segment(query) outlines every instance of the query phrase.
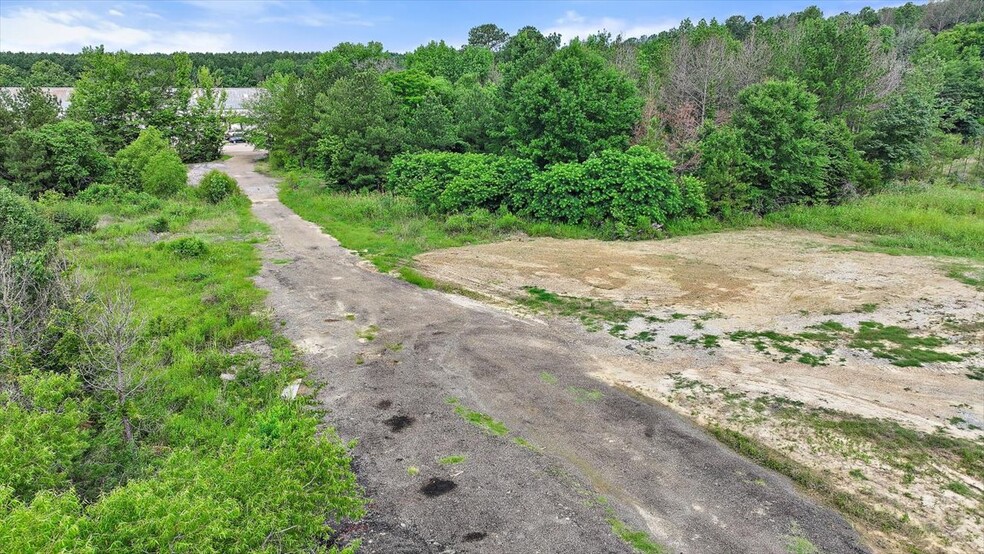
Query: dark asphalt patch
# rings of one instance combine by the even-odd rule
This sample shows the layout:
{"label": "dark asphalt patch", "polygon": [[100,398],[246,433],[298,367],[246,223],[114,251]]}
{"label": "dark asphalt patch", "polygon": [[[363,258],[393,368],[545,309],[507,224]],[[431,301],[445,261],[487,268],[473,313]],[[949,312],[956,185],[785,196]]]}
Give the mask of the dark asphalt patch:
{"label": "dark asphalt patch", "polygon": [[427,497],[435,497],[443,495],[457,488],[457,484],[453,481],[439,478],[431,478],[428,483],[421,487],[420,491]]}
{"label": "dark asphalt patch", "polygon": [[376,408],[383,410],[387,409],[391,407],[393,403],[390,399],[385,399],[380,401],[376,404]]}
{"label": "dark asphalt patch", "polygon": [[486,532],[470,532],[463,536],[463,540],[466,542],[475,542],[483,540],[486,536]]}
{"label": "dark asphalt patch", "polygon": [[413,424],[415,418],[403,415],[395,415],[383,421],[394,433],[399,432]]}

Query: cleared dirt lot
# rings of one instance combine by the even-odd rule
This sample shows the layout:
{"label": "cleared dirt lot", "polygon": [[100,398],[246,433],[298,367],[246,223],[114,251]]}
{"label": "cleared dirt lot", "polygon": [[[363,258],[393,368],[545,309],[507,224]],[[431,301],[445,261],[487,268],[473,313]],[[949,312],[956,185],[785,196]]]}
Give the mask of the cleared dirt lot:
{"label": "cleared dirt lot", "polygon": [[[506,306],[526,296],[528,286],[567,296],[608,300],[641,313],[630,321],[590,340],[603,369],[594,376],[611,384],[629,388],[666,403],[703,423],[738,430],[833,478],[839,486],[909,518],[930,535],[929,544],[943,551],[984,551],[980,480],[939,459],[911,472],[889,459],[894,453],[872,451],[872,447],[788,418],[771,417],[763,401],[899,422],[906,428],[978,441],[984,436],[984,381],[969,378],[984,368],[984,293],[945,276],[945,261],[860,251],[853,241],[797,231],[761,229],[658,241],[615,242],[526,239],[431,252],[418,257],[416,267],[428,277],[479,293]],[[896,342],[866,342],[866,335],[887,336],[886,328],[941,361],[924,361],[920,366],[893,354]],[[889,550],[902,547],[898,539],[886,538],[882,546]],[[625,348],[611,348],[613,340]]]}

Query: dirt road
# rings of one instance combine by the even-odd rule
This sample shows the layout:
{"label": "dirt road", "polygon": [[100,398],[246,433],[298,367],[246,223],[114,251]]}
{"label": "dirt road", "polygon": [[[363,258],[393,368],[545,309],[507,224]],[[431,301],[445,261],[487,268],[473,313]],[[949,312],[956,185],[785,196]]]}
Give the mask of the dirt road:
{"label": "dirt road", "polygon": [[356,439],[356,468],[373,502],[367,522],[346,530],[346,538],[362,538],[364,552],[631,552],[632,548],[613,534],[611,521],[620,520],[630,528],[645,530],[672,552],[782,552],[807,540],[824,553],[867,551],[842,517],[802,496],[784,478],[739,457],[666,408],[641,401],[588,376],[599,371],[599,363],[582,345],[583,331],[574,326],[552,325],[521,319],[459,297],[423,290],[372,270],[314,225],[304,221],[276,200],[275,181],[253,172],[251,163],[259,156],[242,147],[231,147],[227,166],[253,201],[255,214],[273,228],[270,241],[262,246],[265,263],[257,283],[271,292],[268,301],[287,335],[305,352],[330,423],[343,439]]}

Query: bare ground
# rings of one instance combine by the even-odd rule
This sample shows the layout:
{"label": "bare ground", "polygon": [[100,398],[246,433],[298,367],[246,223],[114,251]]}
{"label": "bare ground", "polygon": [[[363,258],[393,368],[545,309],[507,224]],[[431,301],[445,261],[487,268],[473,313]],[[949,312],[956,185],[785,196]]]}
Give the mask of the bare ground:
{"label": "bare ground", "polygon": [[265,263],[257,282],[270,292],[269,305],[288,335],[305,353],[327,420],[344,439],[358,439],[354,451],[357,471],[373,502],[368,519],[342,528],[345,538],[362,538],[365,552],[628,552],[632,549],[612,533],[612,520],[646,531],[671,552],[787,552],[791,545],[813,544],[823,552],[867,552],[855,531],[839,515],[797,492],[789,480],[737,456],[673,411],[590,377],[605,372],[609,363],[598,356],[599,338],[561,320],[555,325],[518,317],[461,297],[421,289],[373,271],[313,225],[302,220],[277,201],[273,180],[252,172],[251,162],[259,156],[242,147],[230,147],[227,166],[253,201],[255,213],[273,229],[270,242],[262,246]]}
{"label": "bare ground", "polygon": [[[635,319],[617,334],[625,341],[606,336],[585,342],[602,367],[591,374],[611,384],[628,387],[665,402],[701,423],[723,425],[750,435],[809,466],[830,473],[840,486],[912,519],[928,533],[928,544],[952,552],[984,551],[984,514],[980,499],[984,483],[941,463],[913,478],[859,443],[853,444],[806,427],[756,413],[749,399],[776,398],[870,418],[886,418],[929,433],[941,428],[951,435],[978,440],[984,435],[984,381],[968,379],[968,374],[984,365],[984,293],[947,277],[939,260],[859,251],[852,241],[787,230],[750,230],[668,240],[627,243],[529,239],[437,251],[418,256],[416,268],[426,275],[506,304],[524,295],[523,287],[534,286],[564,295],[610,300],[651,317]],[[774,331],[786,335],[814,331],[813,327],[832,321],[855,330],[864,320],[901,327],[918,336],[937,336],[948,342],[937,350],[961,356],[960,361],[901,368],[841,340],[827,345],[831,352],[791,342],[804,351],[824,357],[822,366],[799,362],[769,347],[764,353],[748,341],[728,340],[729,333]],[[978,498],[968,498],[946,488],[954,480],[968,485]],[[903,549],[905,538],[875,538],[886,550]],[[612,350],[613,339],[634,351]],[[713,336],[713,347],[703,345],[704,336]]]}

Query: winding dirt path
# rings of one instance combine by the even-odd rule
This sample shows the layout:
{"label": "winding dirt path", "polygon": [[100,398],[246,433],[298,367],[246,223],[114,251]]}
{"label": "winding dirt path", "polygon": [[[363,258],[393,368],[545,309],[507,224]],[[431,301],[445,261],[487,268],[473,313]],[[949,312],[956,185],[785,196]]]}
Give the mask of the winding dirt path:
{"label": "winding dirt path", "polygon": [[[242,147],[231,147],[228,168],[253,201],[255,214],[272,228],[271,240],[263,246],[264,266],[257,283],[270,292],[268,302],[289,337],[305,352],[330,423],[343,439],[356,439],[356,469],[373,502],[366,522],[345,530],[345,539],[363,538],[363,552],[631,552],[631,548],[613,534],[609,520],[616,517],[635,529],[645,529],[672,552],[727,553],[785,553],[794,533],[804,537],[825,553],[867,552],[856,533],[840,516],[796,492],[789,481],[738,456],[666,408],[641,401],[589,377],[601,365],[584,347],[585,333],[577,327],[524,320],[459,297],[425,290],[373,271],[316,226],[301,219],[277,200],[274,180],[253,172],[252,163],[260,155]],[[486,414],[509,429],[504,435],[489,433],[461,416]],[[445,458],[450,456],[465,457],[456,464]]]}

